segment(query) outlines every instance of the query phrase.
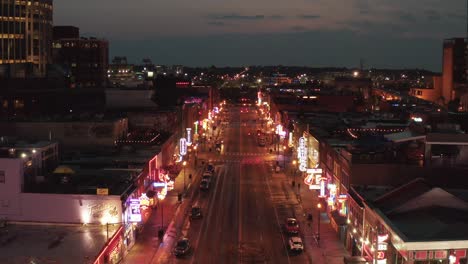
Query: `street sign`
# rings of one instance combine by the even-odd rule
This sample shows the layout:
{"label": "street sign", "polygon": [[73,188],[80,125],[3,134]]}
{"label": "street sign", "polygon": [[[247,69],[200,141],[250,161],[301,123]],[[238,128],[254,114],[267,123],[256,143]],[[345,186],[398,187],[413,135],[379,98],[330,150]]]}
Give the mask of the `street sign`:
{"label": "street sign", "polygon": [[109,195],[109,191],[108,188],[97,188],[96,193],[98,195]]}

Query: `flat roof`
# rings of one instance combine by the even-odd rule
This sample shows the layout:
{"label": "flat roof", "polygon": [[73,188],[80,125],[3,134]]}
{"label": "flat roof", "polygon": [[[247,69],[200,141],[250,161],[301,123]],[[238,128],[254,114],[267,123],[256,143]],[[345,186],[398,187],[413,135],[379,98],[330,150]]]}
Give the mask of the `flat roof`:
{"label": "flat roof", "polygon": [[[106,226],[72,226],[50,225],[25,225],[9,224],[4,228],[0,228],[0,263],[54,263],[85,264],[93,262],[107,241],[107,234]],[[108,237],[112,237],[119,228],[116,224],[108,227],[109,232]]]}
{"label": "flat roof", "polygon": [[407,130],[406,131],[384,135],[385,138],[396,143],[406,142],[409,141],[425,139],[426,137],[426,135],[414,132]]}
{"label": "flat roof", "polygon": [[[423,242],[456,241],[462,242],[468,245],[468,204],[467,200],[468,194],[468,190],[459,189],[455,191],[446,190],[441,188],[435,187],[427,181],[421,178],[418,178],[402,186],[389,190],[382,186],[353,186],[360,196],[364,198],[366,203],[376,210],[383,218],[386,224],[392,227],[393,231],[399,234],[405,243]],[[406,246],[410,247],[410,243]]]}
{"label": "flat roof", "polygon": [[49,146],[55,144],[59,143],[55,141],[38,141],[32,142],[21,140],[13,139],[9,137],[4,137],[0,136],[0,148],[40,148]]}
{"label": "flat roof", "polygon": [[138,176],[139,172],[134,170],[129,170],[128,168],[90,169],[80,169],[78,166],[61,166],[57,167],[65,173],[53,173],[52,175],[48,176],[46,181],[29,185],[26,192],[33,193],[44,193],[67,194],[96,194],[98,188],[104,188],[108,189],[109,195],[121,195],[132,189],[133,183],[133,176]]}
{"label": "flat roof", "polygon": [[429,133],[426,138],[426,143],[429,144],[452,145],[468,145],[468,134],[454,133]]}

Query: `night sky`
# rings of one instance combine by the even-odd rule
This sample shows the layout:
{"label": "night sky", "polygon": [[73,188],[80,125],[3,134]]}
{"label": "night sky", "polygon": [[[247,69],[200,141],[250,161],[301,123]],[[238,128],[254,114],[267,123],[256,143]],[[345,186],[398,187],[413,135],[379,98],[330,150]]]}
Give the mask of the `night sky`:
{"label": "night sky", "polygon": [[423,68],[441,72],[442,42],[444,38],[466,36],[466,0],[265,0],[78,0],[55,0],[54,5],[54,25],[77,25],[82,35],[105,38],[110,41],[110,56],[127,56],[131,62],[138,63],[145,57],[151,58],[155,64],[180,64],[190,66],[294,65],[320,67],[324,66],[357,67],[361,57],[367,67],[390,68]]}

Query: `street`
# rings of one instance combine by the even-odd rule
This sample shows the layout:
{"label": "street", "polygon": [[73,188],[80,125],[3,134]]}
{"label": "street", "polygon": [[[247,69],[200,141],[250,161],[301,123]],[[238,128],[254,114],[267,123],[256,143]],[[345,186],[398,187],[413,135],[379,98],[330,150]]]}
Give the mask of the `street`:
{"label": "street", "polygon": [[296,200],[291,198],[286,190],[283,182],[275,181],[272,175],[273,165],[276,161],[276,156],[269,153],[268,147],[259,147],[256,138],[256,131],[260,126],[254,121],[257,117],[254,108],[241,112],[239,107],[233,107],[228,114],[230,121],[222,133],[224,144],[220,154],[211,153],[206,156],[215,166],[215,177],[208,192],[197,191],[192,203],[201,206],[204,215],[202,219],[192,220],[186,217],[181,236],[188,237],[192,245],[192,250],[189,255],[178,259],[172,256],[164,261],[171,263],[254,263],[258,262],[267,263],[308,263],[307,254],[290,255],[286,245],[288,237],[284,234],[282,226],[286,218],[294,216],[299,209]]}

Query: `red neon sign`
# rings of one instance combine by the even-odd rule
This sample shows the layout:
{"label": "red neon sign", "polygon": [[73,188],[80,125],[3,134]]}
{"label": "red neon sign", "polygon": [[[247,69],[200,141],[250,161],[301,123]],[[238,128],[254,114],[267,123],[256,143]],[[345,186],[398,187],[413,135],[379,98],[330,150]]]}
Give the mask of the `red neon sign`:
{"label": "red neon sign", "polygon": [[378,251],[377,254],[377,258],[378,260],[382,260],[386,259],[386,255],[384,251]]}

